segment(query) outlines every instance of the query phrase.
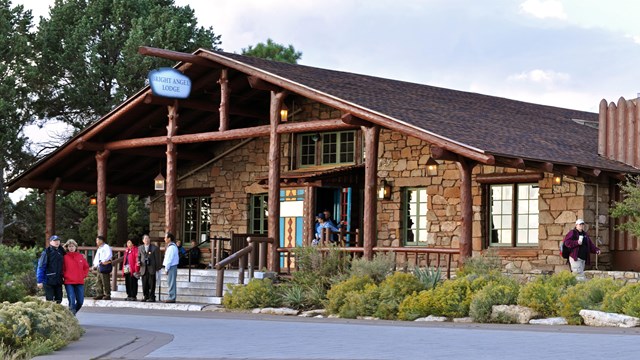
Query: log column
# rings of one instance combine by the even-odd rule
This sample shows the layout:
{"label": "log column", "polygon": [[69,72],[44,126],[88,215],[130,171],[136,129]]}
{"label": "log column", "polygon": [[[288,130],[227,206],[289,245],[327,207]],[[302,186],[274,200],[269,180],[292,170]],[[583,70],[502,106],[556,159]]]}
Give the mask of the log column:
{"label": "log column", "polygon": [[56,178],[54,182],[50,188],[45,191],[45,247],[49,246],[49,238],[55,234],[55,196],[61,180],[60,178]]}
{"label": "log column", "polygon": [[304,201],[306,205],[307,209],[304,219],[303,227],[304,229],[304,233],[303,246],[311,246],[311,239],[313,239],[315,234],[315,220],[316,198],[316,187],[312,186],[307,186],[305,190],[305,196]]}
{"label": "log column", "polygon": [[221,97],[219,110],[220,120],[219,131],[224,131],[228,130],[229,120],[229,115],[228,117],[229,109],[229,97],[228,74],[228,69],[222,69],[220,74],[220,78],[218,82],[220,85],[220,95]]}
{"label": "log column", "polygon": [[176,224],[177,200],[177,179],[176,175],[177,161],[177,152],[176,145],[173,143],[172,138],[177,132],[178,110],[178,103],[176,99],[173,106],[168,106],[168,116],[167,135],[166,146],[167,144],[166,157],[165,212],[165,232],[170,232],[175,235]]}
{"label": "log column", "polygon": [[380,127],[377,125],[369,127],[362,126],[362,130],[364,135],[365,151],[366,156],[365,163],[364,205],[363,230],[364,257],[368,260],[373,260],[373,248],[377,241],[376,219],[377,217],[377,175],[378,153]]}
{"label": "log column", "polygon": [[270,140],[268,157],[269,163],[268,182],[269,186],[268,193],[268,209],[269,213],[268,222],[268,235],[273,241],[269,248],[268,266],[271,271],[279,272],[279,257],[276,250],[280,242],[280,231],[279,227],[280,219],[280,159],[281,135],[277,132],[280,121],[280,112],[284,99],[287,95],[286,91],[271,91],[270,112]]}
{"label": "log column", "polygon": [[472,228],[473,224],[472,195],[472,172],[473,168],[476,164],[476,162],[461,157],[456,163],[457,166],[460,172],[460,203],[462,219],[461,220],[461,231],[459,244],[460,254],[460,262],[463,263],[468,258],[472,256]]}
{"label": "log column", "polygon": [[108,223],[107,214],[106,187],[106,164],[111,151],[106,150],[96,153],[97,175],[97,201],[98,233],[97,235],[104,237],[106,242],[107,236]]}

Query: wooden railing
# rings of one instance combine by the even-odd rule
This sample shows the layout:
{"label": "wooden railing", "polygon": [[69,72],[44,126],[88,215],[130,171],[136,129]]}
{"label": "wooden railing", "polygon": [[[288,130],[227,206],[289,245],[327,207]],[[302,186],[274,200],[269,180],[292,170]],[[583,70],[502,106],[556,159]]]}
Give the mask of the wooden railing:
{"label": "wooden railing", "polygon": [[254,242],[255,243],[259,244],[258,268],[262,269],[266,267],[267,253],[267,244],[273,242],[273,239],[269,238],[252,236],[246,238],[247,245],[241,249],[235,252],[226,258],[216,263],[214,267],[217,271],[216,282],[216,297],[223,297],[224,285],[224,273],[227,266],[238,261],[238,284],[244,284],[244,271],[248,266],[248,275],[249,279],[252,279],[254,275],[254,257],[252,253],[255,248]]}
{"label": "wooden railing", "polygon": [[[117,282],[119,277],[123,278],[122,274],[119,275],[119,271],[120,265],[124,259],[125,247],[111,247],[112,253],[112,265],[113,269],[111,275],[111,287],[112,291],[117,291]],[[92,267],[93,258],[97,250],[96,246],[78,246],[77,251],[84,255],[88,262],[90,267]]]}
{"label": "wooden railing", "polygon": [[[415,247],[373,247],[374,253],[389,253],[393,254],[394,264],[394,272],[398,267],[398,255],[404,256],[403,269],[406,272],[409,268],[416,267],[425,267],[434,266],[437,268],[444,268],[448,279],[451,275],[451,265],[453,255],[459,255],[459,249],[443,248]],[[281,247],[276,249],[279,254],[279,258],[284,260],[284,264],[281,267],[281,273],[290,274],[297,269],[297,264],[295,251],[300,248]],[[364,247],[317,246],[317,249],[322,252],[327,252],[331,250],[338,250],[342,252],[354,254],[354,256],[362,256],[364,253]]]}

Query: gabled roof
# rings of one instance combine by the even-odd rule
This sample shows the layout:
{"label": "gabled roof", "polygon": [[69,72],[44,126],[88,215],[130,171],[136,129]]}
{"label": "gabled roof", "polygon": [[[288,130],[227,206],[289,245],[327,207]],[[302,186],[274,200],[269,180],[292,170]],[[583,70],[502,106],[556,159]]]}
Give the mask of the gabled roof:
{"label": "gabled roof", "polygon": [[[178,135],[217,131],[219,124],[220,87],[217,83],[222,67],[229,69],[231,129],[268,125],[270,92],[252,88],[247,78],[252,76],[306,97],[386,127],[425,139],[448,150],[550,163],[618,173],[637,173],[638,169],[598,156],[597,151],[598,131],[594,128],[579,124],[571,119],[598,121],[598,114],[529,103],[491,96],[363,75],[259,59],[235,54],[200,49],[184,56],[199,60],[189,64],[181,63],[175,66],[192,79],[191,107],[185,102],[181,105]],[[96,183],[95,151],[101,144],[130,139],[166,136],[167,103],[152,96],[148,86],[7,184],[10,190],[20,187],[48,188],[59,177],[61,190],[95,191]],[[107,192],[148,194],[150,185],[163,163],[165,148],[161,146],[112,151],[107,164],[108,181]],[[181,165],[201,164],[218,153],[215,142],[180,144],[178,153]]]}

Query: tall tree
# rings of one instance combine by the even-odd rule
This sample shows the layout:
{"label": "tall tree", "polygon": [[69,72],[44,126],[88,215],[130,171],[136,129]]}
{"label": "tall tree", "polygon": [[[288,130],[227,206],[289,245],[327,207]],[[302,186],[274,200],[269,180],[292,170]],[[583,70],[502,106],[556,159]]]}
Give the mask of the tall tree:
{"label": "tall tree", "polygon": [[78,129],[84,128],[143,87],[147,73],[153,68],[173,65],[173,61],[152,57],[144,57],[137,54],[138,47],[143,45],[172,49],[178,51],[191,52],[199,47],[217,49],[220,42],[220,35],[215,35],[212,28],[198,27],[194,12],[189,6],[181,7],[175,5],[173,0],[56,0],[50,11],[50,19],[41,19],[36,40],[38,75],[36,108],[40,117],[59,120]]}
{"label": "tall tree", "polygon": [[302,52],[295,51],[295,48],[291,45],[286,46],[281,44],[275,43],[272,39],[268,38],[266,43],[259,43],[254,46],[256,47],[250,45],[248,48],[243,48],[241,52],[244,55],[260,58],[277,61],[295,64],[302,58]]}
{"label": "tall tree", "polygon": [[5,226],[12,226],[16,223],[11,221],[5,225],[5,210],[8,206],[5,190],[5,179],[10,178],[17,172],[23,169],[27,156],[25,152],[26,139],[22,131],[25,126],[30,123],[32,119],[29,109],[30,100],[28,82],[29,76],[32,72],[32,50],[33,34],[29,31],[32,27],[32,16],[30,11],[25,11],[23,6],[12,7],[11,0],[0,0],[0,145],[0,244],[4,241]]}

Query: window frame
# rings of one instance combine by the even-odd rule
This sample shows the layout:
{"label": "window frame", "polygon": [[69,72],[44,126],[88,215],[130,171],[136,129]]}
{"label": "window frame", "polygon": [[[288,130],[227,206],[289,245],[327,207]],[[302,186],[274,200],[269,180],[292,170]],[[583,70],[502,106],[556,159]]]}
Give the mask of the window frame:
{"label": "window frame", "polygon": [[[428,218],[429,208],[429,195],[427,191],[427,187],[407,187],[402,189],[402,240],[403,246],[409,247],[420,246],[425,246],[428,244],[429,228],[429,222]],[[408,241],[411,228],[408,225],[410,219],[415,227],[413,235],[415,241]],[[413,217],[409,212],[410,208],[409,207],[410,204],[416,204],[416,213]],[[418,198],[414,201],[410,201],[409,194],[415,190]],[[420,222],[418,218],[424,218],[425,227],[419,227]],[[426,212],[422,215],[420,204],[424,204],[424,209]],[[424,241],[420,241],[423,231],[425,234]],[[420,193],[424,193],[425,199],[420,198]]]}
{"label": "window frame", "polygon": [[[211,226],[211,212],[212,198],[210,195],[204,196],[195,195],[197,196],[185,196],[180,198],[181,208],[181,223],[182,227],[181,232],[181,239],[184,244],[192,241],[193,239],[191,235],[187,236],[187,234],[193,234],[194,232],[187,229],[187,213],[189,209],[187,209],[187,201],[196,199],[195,213],[197,214],[196,218],[195,233],[195,240],[197,244],[200,244],[202,235],[206,232],[207,240],[209,237]],[[202,221],[203,204],[203,200],[208,200],[208,227],[204,230],[202,226],[207,223]]]}
{"label": "window frame", "polygon": [[[267,213],[268,203],[268,193],[262,193],[260,194],[251,194],[250,198],[249,209],[249,233],[253,234],[266,235],[268,232],[268,217]],[[258,210],[261,215],[259,221],[262,228],[257,230],[255,228],[255,223],[256,219],[255,216],[256,206],[255,208],[256,201],[259,201],[261,205],[262,211]]]}
{"label": "window frame", "polygon": [[[359,153],[358,149],[359,143],[357,130],[346,130],[344,131],[337,131],[318,133],[311,133],[299,134],[296,139],[297,141],[296,150],[296,161],[299,168],[308,168],[320,166],[345,165],[356,164]],[[342,161],[341,158],[345,156],[350,156],[350,161]],[[326,152],[327,146],[333,146],[332,151]],[[331,136],[335,136],[335,142],[328,141]],[[307,163],[311,156],[314,160],[313,164]],[[315,136],[320,136],[316,142],[311,139]],[[325,161],[326,156],[336,157]],[[310,146],[310,141],[314,143],[313,147]],[[345,150],[345,146],[350,147]],[[347,139],[350,134],[351,138]]]}
{"label": "window frame", "polygon": [[[483,191],[485,195],[485,211],[486,217],[484,222],[485,232],[485,248],[534,248],[539,246],[539,236],[540,202],[539,183],[527,181],[519,182],[510,182],[485,183]],[[493,187],[511,187],[511,199],[510,214],[511,220],[507,229],[509,229],[511,238],[508,243],[493,242],[494,231],[498,231],[506,229],[499,224],[500,228],[496,229],[492,226],[493,218],[493,195],[492,193]],[[531,227],[519,228],[520,224],[519,218],[523,216],[528,216],[527,221],[529,223],[532,215],[537,216],[537,227]],[[518,205],[525,201],[530,203],[533,199],[537,202],[536,213],[527,212],[532,208],[528,205],[526,213],[521,212]],[[534,242],[528,241],[526,242],[520,241],[519,231],[526,231],[529,235],[534,229],[537,235]],[[520,191],[521,186],[529,186],[529,189],[538,189],[538,195],[535,199],[528,196],[528,193],[524,199]],[[528,239],[530,241],[533,237]]]}

